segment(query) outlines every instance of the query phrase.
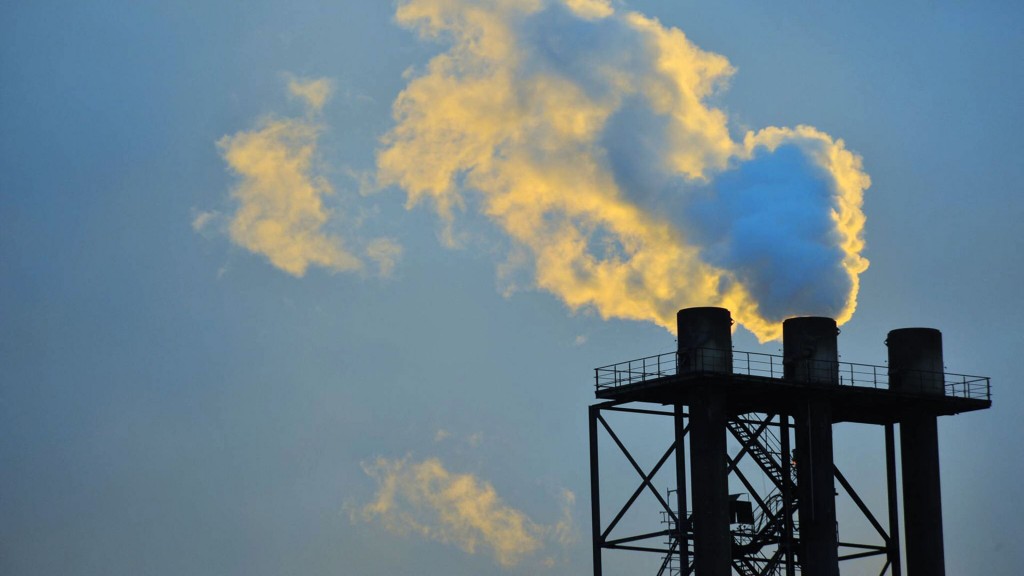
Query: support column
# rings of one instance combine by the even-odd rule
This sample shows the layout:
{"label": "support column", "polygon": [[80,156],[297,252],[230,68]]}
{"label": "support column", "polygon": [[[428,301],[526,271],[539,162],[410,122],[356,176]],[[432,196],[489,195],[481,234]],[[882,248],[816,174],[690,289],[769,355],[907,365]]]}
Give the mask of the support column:
{"label": "support column", "polygon": [[904,504],[904,515],[906,526],[907,563],[909,576],[941,576],[945,575],[943,540],[937,428],[936,416],[920,415],[903,420],[900,427]]}
{"label": "support column", "polygon": [[600,513],[599,463],[598,458],[598,417],[600,409],[598,406],[589,406],[590,475],[591,487],[592,537],[593,569],[594,576],[602,576],[602,550],[603,546]]}
{"label": "support column", "polygon": [[898,510],[895,445],[894,424],[885,424],[886,462],[887,476],[888,513],[889,517],[889,540],[887,548],[887,555],[892,576],[901,576],[902,570],[900,548],[900,536]]}
{"label": "support column", "polygon": [[729,532],[725,397],[720,390],[705,389],[700,393],[697,401],[690,407],[691,469],[694,545],[694,571],[697,576],[729,576],[731,572],[731,536]]}
{"label": "support column", "polygon": [[800,558],[802,573],[824,576],[838,576],[838,550],[832,433],[831,408],[827,401],[809,398],[796,416],[797,467],[801,554]]}

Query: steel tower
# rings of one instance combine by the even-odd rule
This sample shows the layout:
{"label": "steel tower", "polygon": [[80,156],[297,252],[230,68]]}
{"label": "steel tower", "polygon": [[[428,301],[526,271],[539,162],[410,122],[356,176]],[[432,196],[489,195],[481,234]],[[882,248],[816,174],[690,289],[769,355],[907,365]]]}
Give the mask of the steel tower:
{"label": "steel tower", "polygon": [[[937,417],[991,407],[990,378],[944,373],[940,332],[926,327],[892,330],[887,338],[888,367],[838,362],[837,324],[830,318],[806,317],[784,321],[783,356],[732,350],[730,313],[727,309],[706,307],[679,310],[677,351],[595,368],[595,393],[599,402],[589,407],[590,461],[594,576],[603,576],[603,554],[619,550],[660,554],[659,576],[795,575],[838,576],[842,561],[878,556],[882,574],[901,575],[895,430],[899,426],[908,576],[944,576],[943,543],[939,478]],[[833,462],[832,428],[842,421],[885,427],[887,505],[883,524]],[[673,433],[661,458],[649,471],[641,467],[606,417],[614,412],[671,419]],[[609,438],[639,475],[639,485],[609,517],[602,509],[599,443]],[[847,542],[836,520],[836,496],[841,488],[877,534],[877,542]],[[662,521],[638,533],[624,529],[620,522],[645,492],[657,498]],[[666,465],[675,465],[674,484],[663,496],[652,480]],[[730,476],[745,487],[747,493],[729,495]],[[764,488],[757,490],[750,468],[759,471]],[[735,438],[740,451],[729,454],[727,436]]]}

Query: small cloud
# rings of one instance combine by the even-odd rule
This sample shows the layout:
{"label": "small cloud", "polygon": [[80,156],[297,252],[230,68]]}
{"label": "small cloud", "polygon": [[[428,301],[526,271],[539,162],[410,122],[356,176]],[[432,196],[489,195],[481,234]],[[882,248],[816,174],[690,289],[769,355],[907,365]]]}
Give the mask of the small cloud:
{"label": "small cloud", "polygon": [[219,214],[215,211],[199,211],[193,219],[192,226],[193,232],[202,233],[207,227]]}
{"label": "small cloud", "polygon": [[[457,474],[446,469],[439,459],[433,458],[420,462],[410,462],[408,458],[397,460],[378,458],[375,462],[364,466],[365,472],[377,482],[378,488],[374,501],[363,507],[353,518],[380,523],[387,530],[398,535],[415,534],[437,542],[456,545],[471,555],[482,549],[488,549],[498,564],[504,567],[511,567],[544,549],[546,541],[567,542],[563,534],[572,532],[570,514],[553,526],[537,524],[522,512],[505,503],[490,483],[471,474]],[[571,507],[573,499],[567,499],[565,505]]]}
{"label": "small cloud", "polygon": [[[231,192],[239,207],[230,217],[228,228],[231,240],[250,251],[267,257],[274,266],[297,277],[303,276],[309,266],[320,266],[332,272],[358,270],[364,265],[361,259],[347,249],[339,236],[325,232],[329,219],[339,220],[338,215],[325,206],[325,199],[335,193],[331,183],[321,174],[322,162],[318,153],[318,140],[324,129],[313,117],[287,118],[266,117],[253,129],[222,137],[217,143],[226,164],[242,179]],[[291,78],[288,87],[292,94],[303,99],[315,111],[320,109],[330,92],[330,82],[326,79],[307,80]],[[208,225],[215,213],[203,212],[192,221],[198,231]],[[392,253],[378,247],[385,257]],[[389,263],[381,262],[382,269]]]}
{"label": "small cloud", "polygon": [[435,434],[434,441],[436,443],[442,442],[451,436],[451,433],[446,430],[442,429],[438,429]]}
{"label": "small cloud", "polygon": [[[285,74],[289,94],[303,101],[309,113],[296,117],[265,116],[253,128],[222,137],[217,144],[224,161],[240,179],[230,193],[238,208],[224,215],[215,211],[195,211],[191,225],[198,234],[215,227],[227,231],[233,243],[267,258],[276,268],[301,278],[312,265],[333,272],[364,270],[367,263],[374,263],[378,276],[391,276],[402,255],[402,246],[393,238],[381,237],[367,241],[356,236],[366,214],[373,214],[376,210],[358,206],[349,214],[327,205],[336,190],[325,175],[333,170],[320,155],[319,140],[326,128],[317,114],[334,91],[332,83],[328,78],[302,78]],[[373,173],[344,167],[342,171],[358,183],[360,196],[366,196],[377,190]]]}
{"label": "small cloud", "polygon": [[577,16],[585,20],[595,20],[605,18],[614,14],[614,10],[608,0],[564,0],[565,5]]}
{"label": "small cloud", "polygon": [[403,251],[401,245],[396,241],[392,239],[383,237],[375,239],[369,243],[366,249],[366,256],[371,260],[377,264],[380,277],[390,277]]}
{"label": "small cloud", "polygon": [[469,446],[475,448],[479,447],[483,441],[483,432],[476,432],[467,437],[466,441]]}
{"label": "small cloud", "polygon": [[584,345],[587,341],[588,340],[587,336],[583,335],[578,335],[575,337],[574,344],[576,346],[580,346]]}
{"label": "small cloud", "polygon": [[231,194],[240,204],[230,223],[230,236],[235,243],[255,253],[264,255],[277,267],[297,277],[303,276],[310,265],[318,265],[333,271],[355,270],[361,267],[361,260],[346,250],[339,238],[322,232],[323,227],[332,213],[323,204],[324,198],[334,193],[327,180],[316,173],[314,162],[320,127],[301,119],[265,119],[257,129],[223,137],[218,143],[225,161],[243,179]]}
{"label": "small cloud", "polygon": [[318,112],[322,109],[332,92],[333,86],[330,80],[326,78],[320,78],[314,79],[290,77],[288,84],[289,93],[293,96],[302,99],[312,112]]}

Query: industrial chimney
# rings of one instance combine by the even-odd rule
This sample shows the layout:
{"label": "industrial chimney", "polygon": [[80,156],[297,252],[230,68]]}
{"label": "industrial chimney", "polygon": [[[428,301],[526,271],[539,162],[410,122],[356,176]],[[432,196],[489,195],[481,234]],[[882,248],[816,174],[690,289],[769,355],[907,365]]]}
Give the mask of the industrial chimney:
{"label": "industrial chimney", "polygon": [[816,387],[834,388],[839,385],[838,370],[838,329],[834,319],[823,317],[797,317],[783,322],[784,377],[787,381],[807,385],[806,390],[794,407],[797,452],[795,458],[798,480],[799,518],[801,530],[800,544],[802,568],[806,573],[823,576],[839,576],[836,517],[833,442],[832,426],[833,418],[829,390],[819,391]]}
{"label": "industrial chimney", "polygon": [[[909,410],[900,422],[900,435],[907,565],[910,576],[941,576],[945,574],[937,425],[937,417],[932,411]],[[941,396],[945,393],[942,339],[940,330],[928,328],[905,328],[890,331],[887,339],[890,389],[894,391]]]}

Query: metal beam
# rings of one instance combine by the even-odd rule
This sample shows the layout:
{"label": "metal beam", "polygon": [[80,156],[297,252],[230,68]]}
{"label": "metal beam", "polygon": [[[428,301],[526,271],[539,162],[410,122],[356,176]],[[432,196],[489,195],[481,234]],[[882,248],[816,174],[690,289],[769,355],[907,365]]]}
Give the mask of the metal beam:
{"label": "metal beam", "polygon": [[780,414],[780,441],[783,476],[782,497],[783,530],[781,537],[781,544],[785,551],[785,558],[786,576],[795,576],[796,561],[793,537],[794,528],[793,523],[793,509],[792,462],[791,457],[789,416]]}
{"label": "metal beam", "polygon": [[888,558],[887,563],[892,567],[892,576],[902,576],[902,570],[900,548],[899,514],[898,507],[894,424],[885,424],[885,441],[886,457],[889,530],[891,537],[888,543]]}
{"label": "metal beam", "polygon": [[679,544],[681,564],[686,565],[689,552],[689,547],[687,541],[687,535],[689,531],[689,522],[687,514],[687,494],[685,441],[687,430],[685,419],[685,414],[682,404],[675,404],[674,409],[675,454],[676,474],[676,501],[678,518],[676,524],[676,540]]}
{"label": "metal beam", "polygon": [[857,559],[869,557],[883,555],[887,552],[883,549],[878,550],[870,551],[842,556],[837,559],[840,561],[844,561]]}
{"label": "metal beam", "polygon": [[834,473],[836,478],[857,506],[887,544],[891,538],[885,531],[866,505],[853,488],[845,477],[837,467],[834,467]]}
{"label": "metal beam", "polygon": [[600,524],[600,495],[598,449],[598,431],[597,424],[601,405],[590,406],[588,415],[589,431],[591,496],[593,572],[594,576],[602,576],[602,551],[603,545]]}
{"label": "metal beam", "polygon": [[632,408],[625,408],[618,406],[608,406],[605,410],[611,411],[642,414],[651,415],[657,415],[674,416],[674,412]]}
{"label": "metal beam", "polygon": [[619,545],[623,544],[657,537],[671,535],[669,530],[658,531],[606,541],[605,544],[608,547],[622,547]]}

